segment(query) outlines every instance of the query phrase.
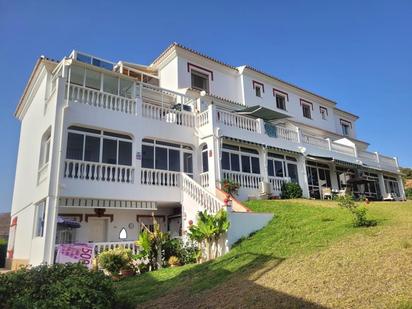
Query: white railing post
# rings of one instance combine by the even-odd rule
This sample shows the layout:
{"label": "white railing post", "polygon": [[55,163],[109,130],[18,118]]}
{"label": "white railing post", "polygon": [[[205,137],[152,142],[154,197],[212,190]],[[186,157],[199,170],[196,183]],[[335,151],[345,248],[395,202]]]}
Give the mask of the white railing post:
{"label": "white railing post", "polygon": [[301,129],[298,127],[296,127],[297,141],[300,145],[301,143]]}
{"label": "white railing post", "polygon": [[328,147],[329,151],[332,151],[331,139],[330,138],[326,138],[326,139],[328,143]]}
{"label": "white railing post", "polygon": [[380,156],[378,152],[375,152],[376,158],[376,162],[377,160],[378,165],[380,165]]}
{"label": "white railing post", "polygon": [[257,133],[263,134],[265,131],[264,124],[264,120],[259,118],[256,120],[257,124]]}

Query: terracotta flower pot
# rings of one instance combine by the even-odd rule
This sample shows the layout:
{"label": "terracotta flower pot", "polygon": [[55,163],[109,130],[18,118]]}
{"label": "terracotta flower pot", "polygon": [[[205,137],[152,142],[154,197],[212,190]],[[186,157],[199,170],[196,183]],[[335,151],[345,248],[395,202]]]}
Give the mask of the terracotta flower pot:
{"label": "terracotta flower pot", "polygon": [[131,276],[135,274],[135,271],[131,269],[122,269],[120,272],[122,277],[127,277]]}

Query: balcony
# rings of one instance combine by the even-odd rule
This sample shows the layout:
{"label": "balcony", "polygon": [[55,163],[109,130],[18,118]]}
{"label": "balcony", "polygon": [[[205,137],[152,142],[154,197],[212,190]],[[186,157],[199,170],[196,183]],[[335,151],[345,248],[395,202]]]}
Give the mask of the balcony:
{"label": "balcony", "polygon": [[[312,135],[302,131],[298,128],[292,129],[288,127],[266,123],[261,119],[257,119],[217,109],[210,107],[210,109],[197,115],[197,125],[203,135],[211,134],[207,129],[209,124],[214,123],[211,127],[219,127],[222,136],[259,143],[265,145],[276,147],[297,152],[302,152],[302,150],[309,154],[320,156],[329,157],[339,160],[346,161],[351,163],[394,172],[398,171],[397,159],[366,151],[358,151],[355,146],[351,146],[341,141],[333,141],[330,139]],[[253,180],[249,186],[253,186]]]}

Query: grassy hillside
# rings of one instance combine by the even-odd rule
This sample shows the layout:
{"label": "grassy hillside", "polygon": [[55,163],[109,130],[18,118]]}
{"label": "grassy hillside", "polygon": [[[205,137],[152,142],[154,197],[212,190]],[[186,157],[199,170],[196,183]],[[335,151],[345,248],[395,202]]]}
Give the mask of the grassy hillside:
{"label": "grassy hillside", "polygon": [[268,226],[237,245],[227,255],[214,261],[200,265],[187,265],[182,267],[166,269],[123,280],[117,283],[118,293],[131,303],[143,307],[227,307],[296,308],[351,307],[364,308],[380,306],[387,307],[410,306],[412,298],[412,202],[398,203],[372,203],[369,208],[370,217],[378,221],[378,226],[371,228],[352,228],[351,217],[346,210],[340,208],[333,202],[297,200],[285,201],[251,201],[246,205],[256,211],[275,213],[275,217]]}

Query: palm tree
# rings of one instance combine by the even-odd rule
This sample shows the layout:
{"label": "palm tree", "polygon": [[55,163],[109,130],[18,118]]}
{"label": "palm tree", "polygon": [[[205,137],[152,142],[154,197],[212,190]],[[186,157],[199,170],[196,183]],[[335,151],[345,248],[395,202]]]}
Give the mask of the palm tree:
{"label": "palm tree", "polygon": [[230,223],[226,211],[221,210],[214,215],[207,214],[207,211],[201,212],[198,213],[198,221],[196,225],[191,225],[189,228],[189,237],[193,240],[195,240],[198,244],[202,244],[204,241],[207,248],[207,256],[206,260],[210,260],[212,257],[211,251],[212,243],[215,243],[215,257],[217,257],[218,249],[218,241],[220,238],[220,236],[228,230]]}

